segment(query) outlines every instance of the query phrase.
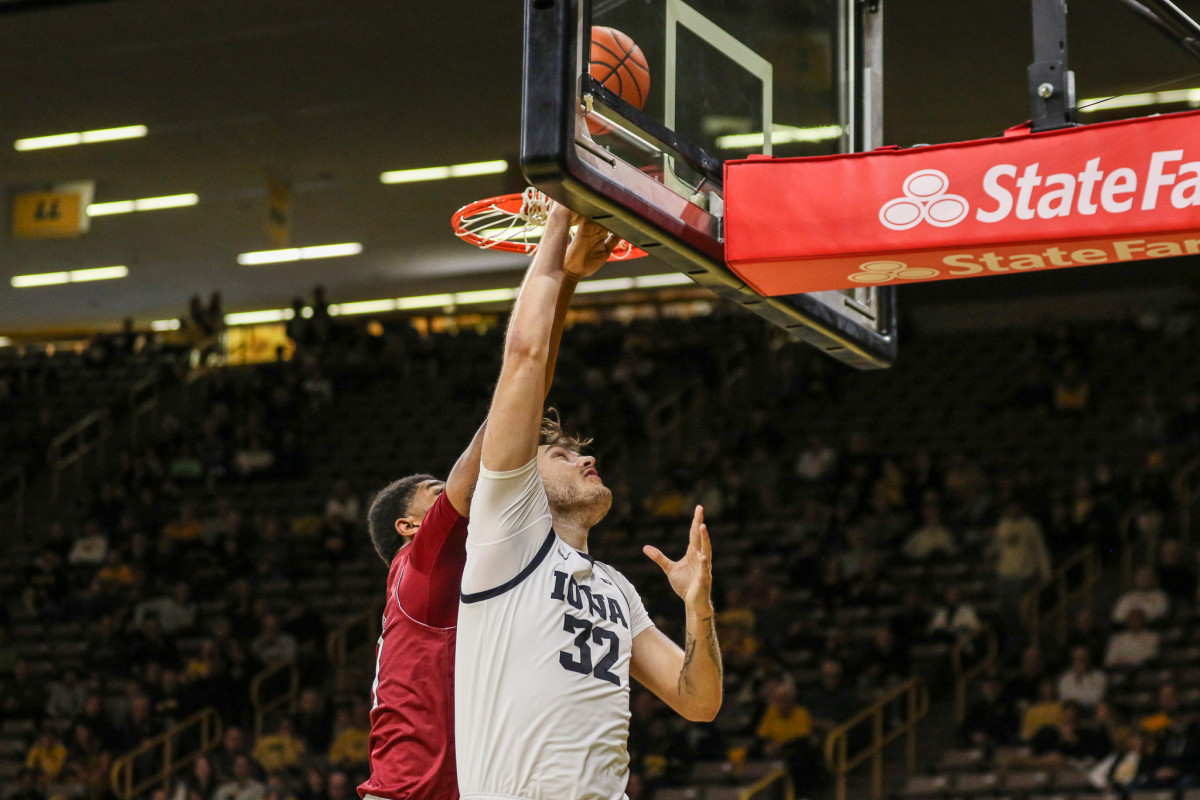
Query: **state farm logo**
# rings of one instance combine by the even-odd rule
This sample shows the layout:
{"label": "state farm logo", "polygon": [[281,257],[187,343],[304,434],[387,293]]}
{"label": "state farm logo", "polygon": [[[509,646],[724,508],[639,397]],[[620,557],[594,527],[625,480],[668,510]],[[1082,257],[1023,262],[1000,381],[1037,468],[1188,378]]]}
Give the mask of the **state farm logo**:
{"label": "state farm logo", "polygon": [[949,181],[945,173],[934,169],[924,169],[913,173],[906,178],[903,184],[904,196],[885,203],[879,213],[880,222],[889,229],[898,231],[910,229],[924,221],[936,227],[950,227],[966,219],[970,209],[967,200],[960,195],[948,193]]}
{"label": "state farm logo", "polygon": [[914,268],[903,262],[887,260],[864,262],[859,267],[860,272],[848,276],[849,280],[863,284],[881,283],[896,280],[925,280],[937,277],[941,274],[937,269],[918,267]]}

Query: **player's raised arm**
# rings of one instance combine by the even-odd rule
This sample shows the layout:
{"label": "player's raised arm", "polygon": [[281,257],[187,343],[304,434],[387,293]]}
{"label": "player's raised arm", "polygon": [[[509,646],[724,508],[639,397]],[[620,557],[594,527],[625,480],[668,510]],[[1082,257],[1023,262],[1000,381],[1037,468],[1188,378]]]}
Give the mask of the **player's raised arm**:
{"label": "player's raised arm", "polygon": [[[544,377],[543,402],[551,388],[559,347],[567,313],[579,279],[595,271],[603,262],[590,252],[601,237],[602,228],[584,223],[580,225],[579,244],[571,248],[563,263],[566,278],[561,282],[554,309],[547,360]],[[471,500],[478,477],[484,436],[487,424],[486,419],[474,436],[468,448],[460,455],[449,476],[445,490],[451,503],[457,512],[465,516],[469,513]],[[605,259],[612,244],[604,235]],[[586,259],[590,256],[590,263],[576,265],[576,260]],[[577,216],[572,222],[580,221]]]}
{"label": "player's raised arm", "polygon": [[499,380],[494,394],[482,447],[482,463],[485,469],[501,472],[519,468],[530,462],[536,454],[546,389],[550,381],[558,346],[555,327],[560,331],[567,307],[561,300],[564,287],[573,292],[575,283],[594,272],[603,264],[616,241],[615,237],[595,224],[582,224],[568,251],[567,232],[572,220],[571,210],[557,205],[551,213],[542,243],[529,268],[510,317]]}
{"label": "player's raised arm", "polygon": [[697,505],[691,527],[689,545],[684,557],[673,562],[654,546],[646,546],[643,551],[664,570],[674,591],[685,601],[686,638],[683,650],[654,626],[644,631],[633,640],[631,675],[648,688],[682,716],[693,721],[712,721],[722,705],[723,669],[716,631],[715,614],[711,597],[711,545],[701,506]]}

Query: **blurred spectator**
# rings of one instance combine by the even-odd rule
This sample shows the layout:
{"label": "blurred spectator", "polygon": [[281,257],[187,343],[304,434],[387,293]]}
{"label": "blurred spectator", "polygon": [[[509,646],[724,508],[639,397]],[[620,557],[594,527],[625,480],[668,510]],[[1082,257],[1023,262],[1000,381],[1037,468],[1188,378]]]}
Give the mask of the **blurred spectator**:
{"label": "blurred spectator", "polygon": [[185,777],[176,783],[175,792],[170,800],[210,800],[215,794],[220,785],[208,755],[200,755],[193,763],[192,768]]}
{"label": "blurred spectator", "polygon": [[1104,698],[1107,687],[1107,677],[1103,671],[1092,666],[1090,653],[1086,647],[1077,647],[1071,650],[1069,667],[1060,677],[1057,684],[1058,696],[1061,701],[1073,701],[1090,710],[1095,708]]}
{"label": "blurred spectator", "polygon": [[71,567],[83,566],[98,566],[104,562],[109,547],[107,538],[99,525],[94,520],[87,520],[84,524],[82,533],[72,546],[66,560]]}
{"label": "blurred spectator", "polygon": [[18,656],[17,650],[11,640],[9,627],[5,624],[0,624],[0,685],[12,676]]}
{"label": "blurred spectator", "polygon": [[285,717],[280,719],[278,726],[274,734],[266,735],[259,738],[255,745],[253,753],[254,757],[267,773],[298,770],[301,766],[305,750],[304,742],[295,735],[293,723],[290,718]]}
{"label": "blurred spectator", "polygon": [[357,797],[349,777],[343,772],[335,771],[330,773],[327,783],[327,800],[353,800]]}
{"label": "blurred spectator", "polygon": [[40,721],[47,700],[42,681],[32,675],[27,662],[22,659],[17,659],[11,680],[5,684],[3,693],[0,697],[0,708],[3,712],[3,719],[28,720]]}
{"label": "blurred spectator", "polygon": [[179,544],[189,544],[201,541],[203,533],[203,524],[196,516],[194,506],[190,503],[181,503],[178,516],[166,523],[163,528],[162,533],[163,538]]}
{"label": "blurred spectator", "polygon": [[1051,577],[1051,562],[1042,534],[1040,525],[1014,500],[1005,505],[1003,516],[996,527],[994,540],[991,549],[995,557],[996,592],[1002,624],[1006,632],[1005,643],[1011,644],[1017,641],[1023,633],[1021,629],[1021,603],[1025,593]]}
{"label": "blurred spectator", "polygon": [[1029,742],[1037,765],[1050,766],[1062,764],[1069,759],[1081,761],[1095,761],[1108,754],[1112,745],[1104,731],[1082,724],[1080,705],[1073,701],[1063,702],[1057,723],[1041,727]]}
{"label": "blurred spectator", "polygon": [[972,604],[962,601],[962,590],[957,586],[951,586],[946,591],[944,601],[935,607],[927,631],[929,636],[955,641],[967,638],[982,629],[983,625]]}
{"label": "blurred spectator", "polygon": [[86,687],[79,681],[76,669],[69,667],[63,669],[61,679],[50,685],[49,696],[46,707],[46,716],[52,719],[67,720],[73,720],[82,714],[87,696]]}
{"label": "blurred spectator", "polygon": [[298,736],[305,741],[310,751],[321,753],[328,751],[332,738],[333,720],[325,700],[320,691],[314,688],[306,688],[301,690],[297,704],[297,709],[293,716],[295,730]]}
{"label": "blurred spectator", "polygon": [[359,498],[352,493],[349,482],[344,479],[339,479],[334,483],[331,495],[326,502],[324,516],[325,522],[339,533],[346,535],[353,534],[358,528],[362,519],[362,510]]}
{"label": "blurred spectator", "polygon": [[861,691],[877,691],[886,689],[908,679],[912,674],[912,661],[908,647],[896,640],[889,626],[880,626],[873,631],[871,639],[864,649],[859,660],[863,666],[858,676],[858,684]]}
{"label": "blurred spectator", "polygon": [[649,516],[653,518],[673,518],[681,516],[685,511],[685,505],[686,499],[682,492],[666,477],[659,477],[656,481],[654,487],[642,502],[642,509]]}
{"label": "blurred spectator", "polygon": [[42,551],[26,571],[22,599],[25,608],[32,613],[39,615],[53,614],[67,594],[68,584],[61,559],[54,550],[49,548]]}
{"label": "blurred spectator", "polygon": [[129,751],[160,734],[163,726],[153,715],[153,708],[150,698],[144,694],[138,693],[131,698],[129,709],[129,715],[122,725],[118,726],[115,731],[115,740],[118,745],[115,749],[122,751]]}
{"label": "blurred spectator", "polygon": [[1111,668],[1122,668],[1139,667],[1158,656],[1160,641],[1160,637],[1158,633],[1146,629],[1145,615],[1140,608],[1133,608],[1128,611],[1126,618],[1127,629],[1114,634],[1109,641],[1104,660],[1105,666]]}
{"label": "blurred spectator", "polygon": [[796,476],[809,483],[818,483],[831,476],[838,458],[835,450],[827,444],[819,434],[814,433],[809,436],[807,444],[800,454],[796,462],[794,469]]}
{"label": "blurred spectator", "polygon": [[262,800],[265,796],[265,785],[255,778],[249,756],[239,755],[233,759],[232,774],[231,779],[221,784],[213,796],[213,800]]}
{"label": "blurred spectator", "polygon": [[1134,732],[1128,739],[1125,744],[1095,766],[1089,773],[1089,780],[1096,789],[1110,789],[1123,792],[1145,784],[1149,778],[1152,766],[1150,757],[1151,738],[1141,732]]}
{"label": "blurred spectator", "polygon": [[54,783],[62,773],[67,757],[67,749],[53,728],[42,728],[25,756],[25,767],[34,771],[38,784],[44,788]]}
{"label": "blurred spectator", "polygon": [[352,709],[342,709],[338,711],[335,724],[336,733],[328,754],[328,761],[334,768],[352,774],[364,774],[367,769],[369,754],[370,721],[368,708],[365,703],[357,702]]}
{"label": "blurred spectator", "polygon": [[925,561],[936,556],[947,557],[952,556],[956,550],[954,538],[950,531],[942,522],[940,509],[935,504],[927,504],[922,507],[923,524],[903,545],[902,552],[909,559],[915,561]]}
{"label": "blurred spectator", "polygon": [[303,779],[295,794],[295,800],[327,800],[326,776],[321,768],[312,765],[305,767]]}
{"label": "blurred spectator", "polygon": [[275,455],[259,436],[251,436],[246,443],[236,449],[233,459],[233,463],[235,470],[240,477],[245,478],[267,472],[275,465]]}
{"label": "blurred spectator", "polygon": [[160,622],[156,616],[148,614],[129,642],[130,654],[135,664],[142,665],[153,663],[165,668],[179,669],[182,665],[179,650],[174,640],[163,632]]}
{"label": "blurred spectator", "polygon": [[1190,563],[1183,545],[1179,540],[1169,539],[1162,542],[1159,549],[1158,563],[1155,569],[1158,584],[1167,595],[1171,604],[1189,607],[1195,604],[1197,593],[1197,574],[1194,564]]}
{"label": "blurred spectator", "polygon": [[1098,623],[1095,612],[1089,607],[1084,607],[1077,612],[1068,635],[1067,644],[1068,651],[1075,647],[1086,647],[1092,655],[1093,661],[1098,662],[1104,654],[1108,646],[1108,636]]}
{"label": "blurred spectator", "polygon": [[1153,443],[1161,442],[1164,438],[1168,425],[1168,419],[1159,406],[1159,399],[1157,394],[1153,392],[1147,392],[1140,398],[1138,410],[1134,413],[1132,421],[1132,433],[1137,437]]}
{"label": "blurred spectator", "polygon": [[260,764],[253,760],[244,730],[237,726],[230,726],[225,729],[220,746],[209,755],[213,770],[221,783],[233,782],[237,776],[235,771],[236,763],[243,758],[250,777],[260,779],[265,775]]}
{"label": "blurred spectator", "polygon": [[96,572],[95,579],[102,595],[113,600],[119,604],[128,599],[130,589],[135,584],[135,575],[133,570],[124,560],[120,550],[113,548],[106,553],[103,565]]}
{"label": "blurred spectator", "polygon": [[195,623],[197,608],[195,603],[191,598],[191,587],[187,582],[179,581],[174,586],[171,595],[162,595],[140,603],[134,608],[133,625],[140,625],[152,614],[156,616],[164,634],[173,635],[190,631]]}
{"label": "blurred spectator", "polygon": [[1152,623],[1164,618],[1169,610],[1169,603],[1166,593],[1156,586],[1154,569],[1150,567],[1143,567],[1136,572],[1134,580],[1134,588],[1121,594],[1113,608],[1112,619],[1118,624],[1125,624],[1130,611],[1136,608],[1143,612],[1146,622]]}
{"label": "blurred spectator", "polygon": [[970,706],[965,715],[960,730],[960,739],[966,747],[991,747],[1010,744],[1016,737],[1018,726],[1017,716],[1014,709],[1003,697],[1003,683],[993,676],[982,681],[980,698]]}
{"label": "blurred spectator", "polygon": [[812,741],[813,721],[808,710],[797,703],[795,684],[789,675],[773,681],[767,688],[767,706],[757,728],[757,745],[765,758],[782,760],[786,763],[793,782],[797,787],[809,787],[819,784],[822,776],[821,757]]}
{"label": "blurred spectator", "polygon": [[1020,740],[1029,741],[1043,727],[1057,725],[1062,714],[1062,705],[1059,699],[1056,684],[1053,679],[1047,678],[1040,682],[1037,700],[1026,708],[1022,717],[1020,732]]}
{"label": "blurred spectator", "polygon": [[805,694],[803,701],[813,719],[814,730],[824,735],[850,717],[857,709],[858,703],[853,691],[845,685],[842,665],[838,660],[827,659],[821,663],[821,676],[820,683]]}
{"label": "blurred spectator", "polygon": [[295,661],[297,653],[297,643],[293,636],[281,630],[279,619],[275,614],[268,614],[262,618],[262,627],[260,635],[254,639],[251,645],[251,650],[254,654],[264,665],[268,666]]}
{"label": "blurred spectator", "polygon": [[1177,687],[1173,682],[1166,682],[1160,686],[1157,693],[1155,710],[1140,721],[1139,728],[1149,734],[1156,735],[1185,719],[1187,715],[1181,713]]}
{"label": "blurred spectator", "polygon": [[1191,788],[1200,777],[1200,723],[1191,716],[1175,715],[1169,725],[1153,734],[1154,745],[1148,760],[1147,776],[1139,785],[1151,789],[1180,789]]}
{"label": "blurred spectator", "polygon": [[1064,364],[1061,375],[1053,384],[1052,393],[1052,409],[1061,414],[1080,415],[1089,409],[1091,396],[1091,386],[1087,379],[1081,375],[1078,365],[1074,361],[1069,361]]}

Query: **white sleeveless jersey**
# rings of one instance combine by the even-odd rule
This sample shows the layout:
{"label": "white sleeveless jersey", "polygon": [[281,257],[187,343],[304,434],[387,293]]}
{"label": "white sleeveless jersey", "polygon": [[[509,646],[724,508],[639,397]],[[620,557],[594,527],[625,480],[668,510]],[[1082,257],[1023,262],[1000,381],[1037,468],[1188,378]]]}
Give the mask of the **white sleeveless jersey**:
{"label": "white sleeveless jersey", "polygon": [[652,625],[636,590],[617,570],[571,548],[553,533],[546,496],[534,462],[508,473],[482,470],[472,505],[458,625],[456,665],[456,737],[459,789],[462,800],[622,800],[628,776],[629,674],[633,638]]}

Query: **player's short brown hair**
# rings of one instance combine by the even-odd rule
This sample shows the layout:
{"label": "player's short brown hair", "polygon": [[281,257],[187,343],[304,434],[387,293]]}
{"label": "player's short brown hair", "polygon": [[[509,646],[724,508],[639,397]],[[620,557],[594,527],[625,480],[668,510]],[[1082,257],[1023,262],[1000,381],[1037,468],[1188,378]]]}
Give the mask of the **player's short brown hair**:
{"label": "player's short brown hair", "polygon": [[542,421],[539,439],[539,446],[560,446],[565,447],[575,452],[580,452],[593,442],[592,438],[584,438],[574,434],[568,434],[564,432],[557,409],[551,406],[546,411]]}

